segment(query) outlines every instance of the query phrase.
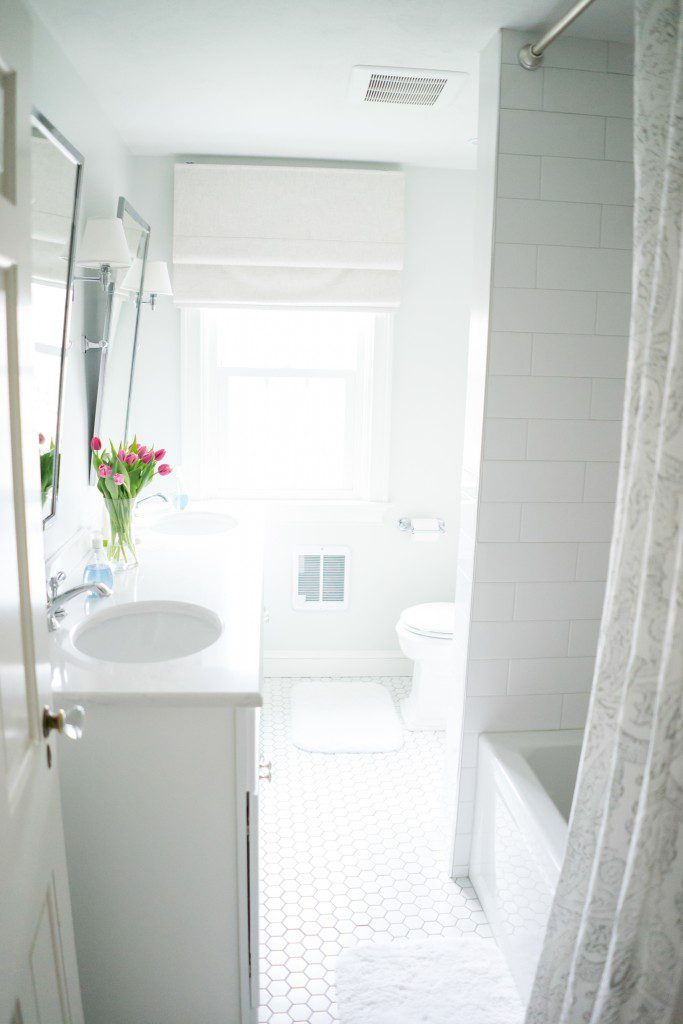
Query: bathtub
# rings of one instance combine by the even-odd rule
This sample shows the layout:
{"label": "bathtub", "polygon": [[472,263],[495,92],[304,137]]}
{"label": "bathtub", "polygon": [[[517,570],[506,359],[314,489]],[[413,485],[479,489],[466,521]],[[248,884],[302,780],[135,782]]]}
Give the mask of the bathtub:
{"label": "bathtub", "polygon": [[579,762],[583,732],[578,730],[484,734],[480,735],[470,876],[498,944],[506,959],[523,1003],[527,1003],[566,846],[567,826]]}

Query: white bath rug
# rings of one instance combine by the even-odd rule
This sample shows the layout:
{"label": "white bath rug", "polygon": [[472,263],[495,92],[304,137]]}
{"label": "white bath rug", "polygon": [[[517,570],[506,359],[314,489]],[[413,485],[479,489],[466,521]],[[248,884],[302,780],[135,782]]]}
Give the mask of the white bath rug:
{"label": "white bath rug", "polygon": [[295,745],[305,750],[330,753],[339,752],[381,752],[399,749],[403,744],[403,728],[389,692],[380,683],[359,681],[305,680],[294,685],[291,691],[291,721],[292,739]]}
{"label": "white bath rug", "polygon": [[337,965],[337,998],[341,1024],[481,1024],[522,1024],[524,1013],[515,985],[501,954],[493,941],[473,934],[452,939],[361,946],[342,952]]}

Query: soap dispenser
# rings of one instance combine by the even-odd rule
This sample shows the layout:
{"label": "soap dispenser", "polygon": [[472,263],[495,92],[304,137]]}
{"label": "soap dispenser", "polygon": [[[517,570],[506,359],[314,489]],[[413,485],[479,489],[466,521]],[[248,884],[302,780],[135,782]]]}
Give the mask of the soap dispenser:
{"label": "soap dispenser", "polygon": [[103,583],[113,589],[114,582],[113,573],[104,551],[102,534],[96,533],[92,535],[91,548],[88,556],[88,560],[83,573],[83,583]]}

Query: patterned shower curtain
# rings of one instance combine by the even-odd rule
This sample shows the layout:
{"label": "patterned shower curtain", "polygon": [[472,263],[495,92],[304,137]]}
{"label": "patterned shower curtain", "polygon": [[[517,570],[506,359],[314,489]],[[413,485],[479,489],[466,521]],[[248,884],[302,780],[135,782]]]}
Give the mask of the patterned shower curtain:
{"label": "patterned shower curtain", "polygon": [[683,1022],[683,624],[683,30],[682,0],[636,0],[635,131],[636,186],[633,297],[620,475],[611,557],[593,690],[565,860],[526,1017],[527,1024],[676,1024]]}

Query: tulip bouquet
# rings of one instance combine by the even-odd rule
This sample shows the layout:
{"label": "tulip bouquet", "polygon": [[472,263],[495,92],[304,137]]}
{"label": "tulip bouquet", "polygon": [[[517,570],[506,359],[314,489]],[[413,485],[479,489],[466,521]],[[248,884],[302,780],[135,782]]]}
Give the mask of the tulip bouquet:
{"label": "tulip bouquet", "polygon": [[91,443],[93,463],[98,478],[97,487],[103,497],[109,519],[110,537],[107,543],[108,557],[114,568],[120,570],[137,565],[137,555],[133,527],[133,513],[135,502],[141,490],[149,484],[155,475],[166,476],[172,472],[171,466],[163,461],[166,453],[164,448],[157,449],[139,444],[136,439],[127,447],[122,444],[117,448],[110,440],[110,449],[103,449],[101,438],[93,437]]}

